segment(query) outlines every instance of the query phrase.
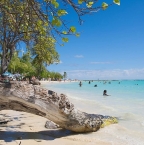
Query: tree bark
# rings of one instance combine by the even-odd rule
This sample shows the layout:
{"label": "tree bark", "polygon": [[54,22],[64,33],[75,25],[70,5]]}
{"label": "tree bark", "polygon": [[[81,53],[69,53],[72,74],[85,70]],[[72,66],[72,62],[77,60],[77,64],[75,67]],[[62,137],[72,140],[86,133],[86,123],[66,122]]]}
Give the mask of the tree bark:
{"label": "tree bark", "polygon": [[96,131],[102,127],[109,124],[116,123],[117,123],[117,119],[114,117],[106,116],[95,114],[88,114],[84,112],[77,110],[74,106],[69,100],[66,95],[62,94],[58,95],[58,94],[50,90],[45,89],[38,85],[33,85],[26,82],[13,82],[9,83],[0,83],[0,110],[4,110],[9,109],[18,111],[22,111],[42,116],[52,121],[57,124],[62,128],[63,128],[74,131],[75,132],[89,132]]}

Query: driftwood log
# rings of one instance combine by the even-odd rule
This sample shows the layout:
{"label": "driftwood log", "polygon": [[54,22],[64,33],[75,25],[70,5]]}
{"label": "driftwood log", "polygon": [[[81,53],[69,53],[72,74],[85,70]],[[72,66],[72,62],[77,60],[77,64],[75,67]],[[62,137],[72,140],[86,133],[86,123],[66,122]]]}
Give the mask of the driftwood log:
{"label": "driftwood log", "polygon": [[97,114],[90,114],[77,110],[74,106],[69,100],[66,95],[62,94],[58,95],[58,94],[50,90],[40,87],[42,86],[30,84],[26,82],[11,82],[9,83],[0,83],[0,110],[11,110],[22,111],[38,115],[46,118],[52,121],[61,127],[75,132],[89,132],[96,131],[102,127],[103,127],[110,124],[117,123],[117,118],[108,116],[105,116]]}

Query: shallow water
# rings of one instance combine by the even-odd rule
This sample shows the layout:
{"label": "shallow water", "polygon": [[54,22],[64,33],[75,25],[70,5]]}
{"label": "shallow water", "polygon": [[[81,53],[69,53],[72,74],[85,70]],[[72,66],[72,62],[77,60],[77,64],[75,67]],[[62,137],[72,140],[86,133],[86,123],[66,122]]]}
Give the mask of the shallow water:
{"label": "shallow water", "polygon": [[[67,95],[71,101],[75,106],[77,108],[80,110],[90,113],[101,114],[106,115],[115,116],[119,118],[119,123],[117,124],[108,126],[96,132],[89,134],[85,134],[81,135],[83,136],[89,140],[94,140],[97,138],[101,140],[109,142],[112,144],[119,144],[140,145],[144,145],[144,81],[140,80],[138,81],[132,80],[126,81],[123,80],[119,81],[94,81],[89,84],[88,81],[82,81],[82,85],[80,88],[79,83],[80,82],[68,82],[50,83],[44,84],[44,88],[45,87],[58,93],[63,93]],[[111,95],[109,96],[103,96],[103,90],[107,90],[107,94]],[[94,85],[98,85],[95,88]]]}

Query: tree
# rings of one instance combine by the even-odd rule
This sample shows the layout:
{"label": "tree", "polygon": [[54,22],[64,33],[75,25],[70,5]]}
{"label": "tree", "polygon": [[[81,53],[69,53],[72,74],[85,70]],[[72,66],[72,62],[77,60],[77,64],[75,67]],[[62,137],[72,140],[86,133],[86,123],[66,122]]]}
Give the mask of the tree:
{"label": "tree", "polygon": [[55,50],[55,46],[54,44],[55,40],[53,38],[49,37],[38,37],[38,38],[37,42],[39,42],[35,44],[33,48],[32,53],[35,57],[33,61],[33,64],[37,66],[39,66],[38,73],[37,71],[39,77],[41,71],[42,71],[43,64],[45,64],[45,66],[49,65],[55,62],[58,62],[59,60],[59,56],[57,52]]}
{"label": "tree", "polygon": [[[40,63],[34,63],[34,60],[35,62],[37,58],[33,58],[31,57],[31,53],[29,52],[25,53],[21,58],[19,57],[18,56],[18,51],[16,51],[13,56],[9,65],[8,70],[9,72],[14,73],[18,72],[22,74],[26,77],[36,76],[37,77],[42,78],[46,78],[50,77],[55,79],[62,79],[63,76],[59,73],[55,72],[49,72],[44,64],[43,63],[40,67],[39,64]],[[40,72],[40,68],[41,66],[41,70]]]}
{"label": "tree", "polygon": [[[39,43],[42,42],[37,40],[43,40],[44,37],[49,38],[54,38],[52,39],[51,39],[51,43],[55,43],[57,39],[57,35],[64,42],[68,42],[68,37],[67,39],[66,35],[71,34],[78,36],[80,35],[76,32],[76,28],[73,26],[68,26],[63,17],[63,16],[68,14],[64,6],[68,7],[72,7],[77,14],[80,22],[81,24],[82,22],[81,16],[88,14],[92,12],[96,12],[101,9],[105,10],[108,6],[110,6],[115,3],[116,4],[120,4],[120,0],[113,0],[113,3],[109,5],[107,3],[103,2],[101,6],[96,6],[97,0],[79,0],[76,2],[72,0],[31,0],[1,0],[0,3],[0,47],[2,54],[1,65],[1,69],[2,73],[6,71],[11,60],[15,50],[18,43],[22,42],[22,41],[26,43],[28,47],[28,49],[32,49],[34,45]],[[55,57],[51,57],[50,61],[49,59],[49,64],[52,64],[51,63]],[[54,53],[55,56],[56,49],[55,51],[49,53]],[[43,39],[38,39],[41,37]],[[54,39],[56,40],[54,42],[53,39]],[[38,49],[41,50],[41,47]]]}
{"label": "tree", "polygon": [[63,77],[65,80],[67,77],[67,73],[65,71]]}
{"label": "tree", "polygon": [[22,58],[18,57],[18,52],[15,52],[13,56],[9,65],[8,70],[9,71],[13,73],[19,72],[19,73],[28,75],[29,76],[34,75],[34,74],[36,70],[36,68],[31,64],[32,60],[29,53],[24,54]]}
{"label": "tree", "polygon": [[18,68],[19,65],[20,67],[20,62],[21,64],[20,59],[18,56],[18,52],[15,52],[13,55],[13,56],[9,65],[9,68],[10,72],[14,72],[12,73],[17,72]]}
{"label": "tree", "polygon": [[55,75],[55,79],[57,80],[61,80],[63,77],[60,73],[56,72]]}

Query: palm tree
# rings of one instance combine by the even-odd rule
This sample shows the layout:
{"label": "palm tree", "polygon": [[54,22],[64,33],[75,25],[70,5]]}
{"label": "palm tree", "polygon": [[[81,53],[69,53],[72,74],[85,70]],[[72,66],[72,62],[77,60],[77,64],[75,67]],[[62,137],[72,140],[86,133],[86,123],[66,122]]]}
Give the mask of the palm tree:
{"label": "palm tree", "polygon": [[63,76],[64,80],[67,78],[67,73],[65,71]]}

